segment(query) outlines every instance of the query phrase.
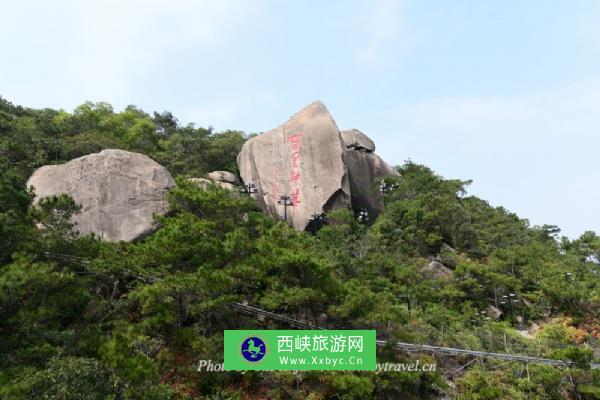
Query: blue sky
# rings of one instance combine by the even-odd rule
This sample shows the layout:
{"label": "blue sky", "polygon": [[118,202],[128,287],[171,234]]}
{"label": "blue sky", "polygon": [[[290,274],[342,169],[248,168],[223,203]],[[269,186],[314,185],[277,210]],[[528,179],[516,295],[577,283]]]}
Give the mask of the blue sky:
{"label": "blue sky", "polygon": [[475,180],[469,191],[529,219],[532,224],[558,224],[570,238],[589,230],[600,231],[600,169],[597,155],[600,143],[600,1],[436,1],[382,0],[378,1],[172,0],[137,0],[41,1],[21,0],[17,2],[3,1],[0,17],[0,95],[18,105],[71,109],[86,100],[111,102],[118,110],[131,103],[149,111],[171,110],[182,123],[194,122],[201,126],[259,132],[274,128],[311,100],[323,100],[342,129],[359,128],[375,140],[380,155],[393,165],[408,159],[428,165],[443,177]]}

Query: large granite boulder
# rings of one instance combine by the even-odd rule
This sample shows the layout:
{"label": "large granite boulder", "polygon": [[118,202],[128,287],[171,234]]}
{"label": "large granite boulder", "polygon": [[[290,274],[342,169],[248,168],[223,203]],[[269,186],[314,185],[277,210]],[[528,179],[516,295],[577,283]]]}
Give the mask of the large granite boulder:
{"label": "large granite boulder", "polygon": [[[397,172],[374,153],[375,145],[371,139],[357,129],[340,132],[336,124],[323,103],[317,101],[310,104],[296,114],[282,126],[248,140],[244,145],[237,159],[241,177],[245,184],[254,184],[258,190],[256,197],[264,210],[285,219],[295,228],[301,230],[307,227],[311,215],[350,206],[356,209],[366,209],[373,217],[383,210],[383,199],[375,186],[377,177],[396,176]],[[280,197],[289,195],[289,201]],[[292,204],[283,206],[286,201]]]}
{"label": "large granite boulder", "polygon": [[144,155],[121,150],[110,149],[74,159],[64,164],[43,166],[35,171],[26,184],[34,187],[37,202],[42,198],[62,194],[69,194],[82,208],[81,213],[74,216],[75,230],[84,235],[93,233],[108,241],[130,241],[152,232],[156,227],[152,214],[163,214],[168,210],[164,194],[176,184],[168,171],[150,158]]}
{"label": "large granite boulder", "polygon": [[[299,230],[305,229],[312,214],[325,212],[337,208],[351,206],[350,189],[346,167],[343,158],[344,148],[342,144],[339,129],[323,103],[317,101],[308,105],[279,127],[248,140],[244,145],[237,159],[241,177],[244,183],[256,185],[258,192],[255,196],[264,210],[287,220],[290,225]],[[282,196],[289,196],[289,200],[282,200]]]}

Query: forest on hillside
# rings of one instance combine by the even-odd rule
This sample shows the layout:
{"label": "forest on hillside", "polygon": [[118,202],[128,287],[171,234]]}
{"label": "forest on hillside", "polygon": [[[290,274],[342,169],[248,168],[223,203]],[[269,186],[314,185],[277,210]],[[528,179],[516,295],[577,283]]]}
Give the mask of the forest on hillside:
{"label": "forest on hillside", "polygon": [[[0,399],[439,399],[600,399],[600,370],[589,366],[600,359],[600,237],[592,231],[568,240],[555,225],[531,226],[527,220],[467,193],[470,180],[444,179],[429,168],[409,161],[396,167],[401,176],[385,179],[396,188],[385,195],[386,210],[371,222],[358,219],[355,210],[333,211],[316,232],[296,232],[281,221],[262,213],[252,197],[215,186],[202,189],[186,180],[218,169],[237,173],[236,156],[248,135],[238,131],[217,132],[192,125],[182,126],[170,112],[147,113],[131,105],[118,113],[108,103],[84,103],[72,112],[16,106],[0,97]],[[223,329],[287,329],[283,323],[241,315],[231,304],[241,302],[296,319],[338,329],[376,329],[380,339],[537,356],[569,361],[565,368],[512,362],[401,353],[390,346],[378,349],[378,362],[432,362],[438,365],[436,372],[344,372],[340,371],[286,372],[197,372],[199,359],[223,361]],[[41,165],[61,163],[109,147],[144,153],[168,169],[178,184],[168,195],[171,213],[159,219],[160,229],[136,243],[109,243],[92,236],[79,236],[69,220],[80,208],[69,196],[44,199],[36,207],[25,181]],[[499,319],[489,316],[489,305],[503,312]],[[532,335],[522,333],[533,324],[539,326]]]}

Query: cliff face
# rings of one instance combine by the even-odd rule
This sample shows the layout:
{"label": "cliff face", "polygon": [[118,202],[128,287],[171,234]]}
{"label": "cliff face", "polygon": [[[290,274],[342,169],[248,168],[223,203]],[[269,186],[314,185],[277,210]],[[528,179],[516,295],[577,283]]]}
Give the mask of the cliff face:
{"label": "cliff face", "polygon": [[375,145],[368,137],[357,130],[340,132],[336,124],[323,103],[316,101],[303,108],[282,125],[247,141],[237,159],[241,177],[245,184],[254,184],[257,189],[256,198],[265,211],[284,219],[297,230],[305,229],[312,215],[344,207],[364,208],[375,215],[383,208],[380,196],[373,186],[376,177],[397,175],[395,171],[374,153]]}

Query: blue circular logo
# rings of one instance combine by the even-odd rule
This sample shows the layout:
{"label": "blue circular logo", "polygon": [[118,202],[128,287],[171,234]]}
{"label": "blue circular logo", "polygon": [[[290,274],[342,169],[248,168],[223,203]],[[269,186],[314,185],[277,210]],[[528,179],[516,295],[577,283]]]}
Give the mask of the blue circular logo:
{"label": "blue circular logo", "polygon": [[248,337],[242,342],[241,347],[241,353],[244,358],[245,359],[250,362],[257,362],[261,360],[266,354],[266,345],[263,340],[257,337]]}

